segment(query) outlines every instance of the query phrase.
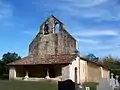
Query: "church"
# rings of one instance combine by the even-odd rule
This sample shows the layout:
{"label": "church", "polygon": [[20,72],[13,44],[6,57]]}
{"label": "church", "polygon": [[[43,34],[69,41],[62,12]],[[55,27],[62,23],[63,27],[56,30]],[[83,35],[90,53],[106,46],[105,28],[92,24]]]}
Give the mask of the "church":
{"label": "church", "polygon": [[27,56],[19,60],[8,64],[9,68],[9,80],[24,80],[33,81],[48,80],[61,81],[65,80],[70,79],[75,82],[79,84],[79,83],[88,82],[100,82],[98,81],[102,78],[109,78],[109,72],[108,68],[101,64],[89,61],[80,56],[76,47],[76,40],[67,30],[62,22],[55,17],[55,16],[52,15],[44,21],[41,25],[38,33],[32,41],[29,46],[29,52]]}

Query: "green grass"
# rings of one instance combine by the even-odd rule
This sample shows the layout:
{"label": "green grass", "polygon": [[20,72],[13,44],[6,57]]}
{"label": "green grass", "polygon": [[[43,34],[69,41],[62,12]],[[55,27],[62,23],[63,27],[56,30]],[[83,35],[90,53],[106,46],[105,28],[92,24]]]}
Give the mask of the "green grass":
{"label": "green grass", "polygon": [[50,82],[46,81],[40,82],[35,82],[21,81],[12,81],[4,80],[0,80],[0,90],[58,90],[58,88],[57,83]]}

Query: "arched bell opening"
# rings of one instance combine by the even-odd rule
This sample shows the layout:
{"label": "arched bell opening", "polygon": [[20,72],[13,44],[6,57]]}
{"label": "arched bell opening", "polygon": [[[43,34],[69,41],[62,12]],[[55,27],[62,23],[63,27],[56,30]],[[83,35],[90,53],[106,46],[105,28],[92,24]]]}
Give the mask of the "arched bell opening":
{"label": "arched bell opening", "polygon": [[44,35],[49,34],[49,25],[46,23],[44,26]]}
{"label": "arched bell opening", "polygon": [[60,30],[60,26],[57,22],[57,24],[55,24],[55,29],[54,29],[57,34]]}

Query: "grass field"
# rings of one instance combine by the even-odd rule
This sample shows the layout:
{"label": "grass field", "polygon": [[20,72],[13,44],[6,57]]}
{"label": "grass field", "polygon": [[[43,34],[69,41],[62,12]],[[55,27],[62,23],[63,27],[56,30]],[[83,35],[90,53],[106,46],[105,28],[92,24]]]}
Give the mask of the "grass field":
{"label": "grass field", "polygon": [[57,83],[50,82],[46,81],[42,82],[35,82],[21,81],[12,81],[4,80],[0,80],[0,90],[58,90],[58,88]]}

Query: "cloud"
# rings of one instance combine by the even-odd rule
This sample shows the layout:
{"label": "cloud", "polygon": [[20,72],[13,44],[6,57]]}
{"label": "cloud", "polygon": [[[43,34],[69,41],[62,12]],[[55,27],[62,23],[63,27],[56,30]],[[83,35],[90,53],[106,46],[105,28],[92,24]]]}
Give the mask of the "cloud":
{"label": "cloud", "polygon": [[[119,30],[85,30],[83,31],[84,30],[80,31],[79,32],[78,34],[76,33],[77,36],[74,35],[78,41],[78,44],[80,52],[84,53],[82,54],[94,53],[100,55],[98,56],[103,56],[111,54],[115,56],[119,56],[118,52],[120,49],[120,41],[119,43],[120,38],[120,34]],[[100,37],[95,37],[98,36]]]}
{"label": "cloud", "polygon": [[62,1],[68,3],[73,7],[78,7],[76,8],[80,7],[78,8],[84,8],[93,7],[101,4],[109,0],[79,0],[81,1],[77,0],[73,1],[74,0],[65,0],[67,1],[61,0]]}
{"label": "cloud", "polygon": [[38,32],[36,32],[32,30],[32,31],[25,30],[24,29],[23,34],[30,35],[34,35]]}
{"label": "cloud", "polygon": [[89,39],[81,38],[76,38],[76,40],[80,43],[93,44],[99,44],[100,42],[96,40]]}
{"label": "cloud", "polygon": [[89,43],[86,44],[81,42],[80,44],[79,42],[79,50],[84,54],[94,53],[95,54],[99,56],[103,56],[102,57],[110,54],[115,56],[119,56],[120,58],[119,54],[120,48],[120,44],[119,39],[120,41],[120,36],[119,35],[113,38],[109,38],[104,40],[104,37],[103,40],[99,40],[98,38],[99,43],[97,44],[92,44],[92,45]]}
{"label": "cloud", "polygon": [[2,1],[4,0],[0,0],[0,20],[1,20],[5,19],[3,20],[10,18],[12,16],[13,12],[11,5],[8,3]]}
{"label": "cloud", "polygon": [[[97,21],[101,21],[108,20],[106,21],[113,20],[120,20],[120,11],[119,13],[120,6],[117,1],[118,0],[111,1],[113,0],[100,0],[103,1],[102,4],[100,3],[99,2],[99,0],[97,0],[96,0],[96,2],[97,3],[97,2],[98,1],[98,3],[98,4],[93,5],[95,6],[94,7],[90,5],[89,7],[79,7],[83,4],[82,3],[73,1],[72,3],[76,3],[69,6],[69,3],[68,6],[65,6],[64,9],[66,8],[66,13],[67,11],[75,16],[78,16],[79,14],[79,17],[84,18],[92,18],[96,20]],[[93,4],[94,2],[89,2],[89,4]],[[86,1],[88,0],[84,0]],[[85,4],[86,6],[86,3]]]}
{"label": "cloud", "polygon": [[13,8],[11,4],[4,1],[5,0],[0,0],[0,25],[1,29],[3,27],[8,27],[6,28],[13,26],[13,22],[12,24],[13,20],[12,22],[13,16]]}
{"label": "cloud", "polygon": [[[40,6],[44,8],[46,8],[47,11],[57,12],[61,15],[64,15],[68,17],[72,17],[72,16],[80,18],[88,18],[86,19],[92,18],[93,20],[98,22],[99,21],[103,21],[120,20],[120,11],[119,13],[120,6],[118,2],[118,0],[56,0],[58,1],[54,0],[53,0],[50,2],[46,0],[43,1],[45,2],[42,2],[37,0],[33,2],[35,7],[37,8]],[[43,5],[40,4],[43,3]],[[52,4],[52,8],[51,6]],[[38,7],[36,7],[37,5]]]}
{"label": "cloud", "polygon": [[97,36],[116,36],[120,33],[118,31],[114,30],[85,30],[83,31],[83,30],[76,33],[73,33],[74,36],[82,36],[86,37]]}
{"label": "cloud", "polygon": [[108,53],[114,51],[113,54],[116,50],[120,50],[120,45],[109,45],[111,44],[107,45],[103,44],[104,45],[98,44],[94,44],[91,46],[90,44],[86,45],[87,44],[80,43],[79,46],[79,50],[82,51],[93,52],[97,52],[97,53],[101,52],[101,54],[105,52],[109,52],[106,54],[110,54]]}
{"label": "cloud", "polygon": [[102,45],[100,46],[99,44],[98,46],[94,46],[88,47],[81,46],[79,49],[83,55],[85,55],[91,53],[95,54],[97,56],[102,57],[110,55],[117,57],[119,57],[120,46],[108,46],[110,45],[106,46]]}
{"label": "cloud", "polygon": [[108,50],[112,50],[120,48],[120,46],[115,46],[107,45],[105,46],[97,46],[92,49],[93,50],[100,50],[104,51]]}

